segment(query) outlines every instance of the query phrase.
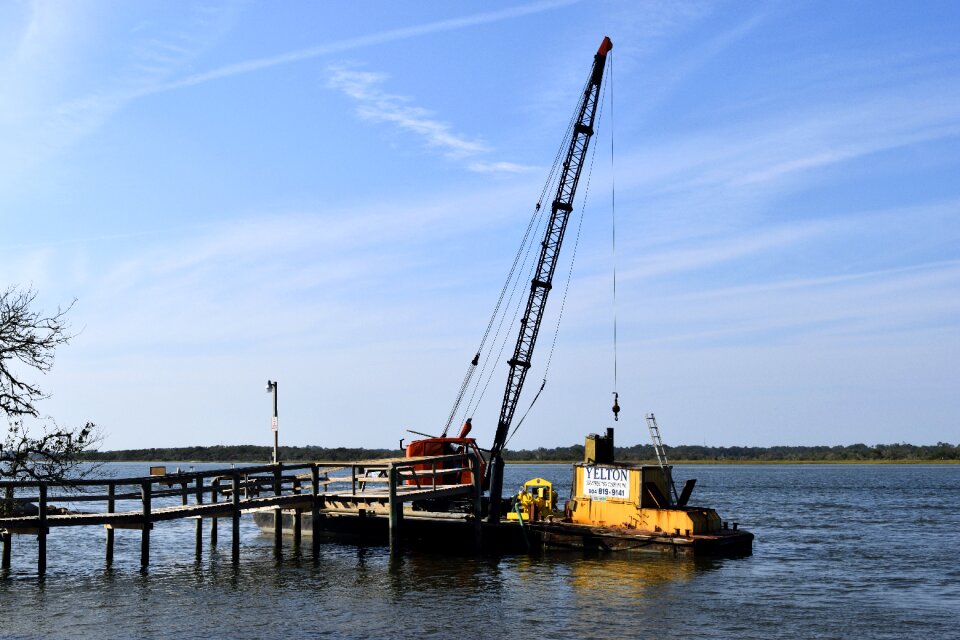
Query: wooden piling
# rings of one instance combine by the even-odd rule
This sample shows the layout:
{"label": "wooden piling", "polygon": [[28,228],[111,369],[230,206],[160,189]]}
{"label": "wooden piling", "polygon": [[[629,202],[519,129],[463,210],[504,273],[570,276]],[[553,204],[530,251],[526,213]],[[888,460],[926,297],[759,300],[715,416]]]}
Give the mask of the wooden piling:
{"label": "wooden piling", "polygon": [[391,555],[398,553],[400,549],[400,528],[402,520],[402,502],[398,498],[397,492],[398,472],[395,464],[391,463],[389,467],[388,485],[389,535],[389,543]]}
{"label": "wooden piling", "polygon": [[46,568],[46,539],[48,531],[47,526],[47,487],[45,483],[40,483],[39,487],[38,514],[38,527],[37,531],[38,549],[38,557],[37,561],[38,575],[44,576]]}
{"label": "wooden piling", "polygon": [[312,537],[311,544],[311,556],[315,561],[319,555],[320,514],[319,511],[319,467],[314,464],[311,469],[312,498],[311,509],[311,523],[312,529],[311,533]]}
{"label": "wooden piling", "polygon": [[[113,565],[114,550],[115,532],[113,526],[107,525],[106,530],[106,564],[108,568]],[[107,513],[115,513],[116,484],[111,482],[108,487]]]}
{"label": "wooden piling", "polygon": [[240,534],[239,530],[240,514],[240,474],[234,471],[231,478],[232,484],[231,494],[232,506],[232,563],[238,563],[240,556]]}
{"label": "wooden piling", "polygon": [[151,498],[152,486],[150,480],[143,480],[141,484],[142,502],[142,513],[141,548],[141,568],[145,568],[149,566],[150,543],[150,531],[152,526],[150,521],[151,511]]}
{"label": "wooden piling", "polygon": [[[202,542],[203,520],[202,516],[197,516],[195,523],[195,552],[197,561],[200,561],[202,556]],[[198,506],[203,504],[203,497],[204,481],[202,476],[197,476],[196,480],[195,499]]]}
{"label": "wooden piling", "polygon": [[[216,517],[211,518],[210,535],[210,543],[212,547],[216,547],[218,540],[218,518]],[[213,479],[212,484],[211,501],[216,504],[219,500],[220,480],[219,476]]]}
{"label": "wooden piling", "polygon": [[[282,519],[283,513],[282,508],[274,508],[274,551],[277,558],[282,557]],[[279,497],[282,493],[282,467],[278,464],[274,470],[274,495]]]}
{"label": "wooden piling", "polygon": [[6,571],[10,569],[11,563],[11,554],[12,536],[10,532],[6,530],[2,530],[0,533],[0,540],[2,540],[2,559],[0,559],[0,570]]}
{"label": "wooden piling", "polygon": [[[302,539],[302,511],[298,506],[294,510],[293,522],[294,532],[294,548],[297,553],[299,553]],[[302,494],[302,488],[300,478],[294,478],[293,483],[293,492],[296,496]]]}

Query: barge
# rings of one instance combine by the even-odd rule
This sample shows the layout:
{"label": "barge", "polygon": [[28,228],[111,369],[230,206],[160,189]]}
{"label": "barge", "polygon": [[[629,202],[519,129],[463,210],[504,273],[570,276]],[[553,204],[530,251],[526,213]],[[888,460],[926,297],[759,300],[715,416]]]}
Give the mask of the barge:
{"label": "barge", "polygon": [[[542,478],[531,479],[513,496],[502,501],[507,507],[506,518],[494,521],[489,518],[490,497],[474,495],[474,484],[443,484],[444,469],[418,476],[423,488],[402,484],[391,503],[388,493],[370,481],[388,478],[363,476],[363,468],[381,468],[390,461],[363,463],[347,477],[325,476],[322,485],[330,491],[320,494],[319,525],[314,529],[310,514],[287,510],[279,514],[282,533],[297,536],[315,531],[324,539],[364,544],[388,544],[393,526],[398,528],[397,542],[407,547],[447,552],[504,554],[567,551],[596,552],[656,552],[682,556],[743,556],[752,553],[753,534],[721,520],[715,509],[687,504],[696,481],[688,480],[678,498],[672,484],[672,466],[617,462],[613,458],[613,428],[605,436],[587,435],[584,461],[573,464],[574,480],[570,498],[560,510],[552,483]],[[255,522],[266,532],[276,531],[278,512],[272,508],[254,512]],[[409,482],[411,474],[399,474],[397,483]],[[425,458],[420,465],[444,466]],[[443,491],[461,495],[444,498]],[[399,501],[403,509],[391,512]],[[405,497],[403,487],[411,488]]]}

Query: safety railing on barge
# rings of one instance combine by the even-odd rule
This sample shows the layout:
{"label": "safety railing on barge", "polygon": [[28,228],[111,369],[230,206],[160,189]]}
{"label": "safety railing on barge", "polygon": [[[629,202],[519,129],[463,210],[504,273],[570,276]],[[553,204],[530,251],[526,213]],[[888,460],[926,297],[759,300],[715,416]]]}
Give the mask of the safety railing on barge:
{"label": "safety railing on barge", "polygon": [[[474,518],[479,527],[482,492],[480,462],[471,452],[453,455],[351,462],[320,462],[280,464],[158,474],[144,477],[83,479],[54,482],[34,481],[0,481],[0,503],[21,507],[0,517],[0,538],[2,542],[1,571],[11,568],[12,535],[37,535],[37,572],[42,575],[46,571],[47,539],[51,529],[103,525],[106,529],[106,565],[113,563],[115,529],[136,529],[141,531],[141,567],[149,566],[151,529],[159,522],[195,518],[195,546],[198,559],[202,555],[204,518],[210,521],[210,545],[217,545],[218,519],[232,520],[232,560],[240,561],[240,515],[245,512],[268,510],[274,511],[274,547],[278,556],[282,549],[282,512],[293,511],[295,547],[300,546],[302,514],[309,511],[313,528],[311,551],[314,558],[319,552],[321,512],[329,502],[383,501],[388,511],[391,549],[398,548],[405,502],[457,497],[470,499]],[[468,484],[445,484],[446,478],[469,471],[472,481]],[[58,506],[83,502],[87,508],[100,504],[101,509],[80,511]],[[24,512],[25,505],[35,505],[29,514]],[[349,470],[349,475],[334,475]]]}

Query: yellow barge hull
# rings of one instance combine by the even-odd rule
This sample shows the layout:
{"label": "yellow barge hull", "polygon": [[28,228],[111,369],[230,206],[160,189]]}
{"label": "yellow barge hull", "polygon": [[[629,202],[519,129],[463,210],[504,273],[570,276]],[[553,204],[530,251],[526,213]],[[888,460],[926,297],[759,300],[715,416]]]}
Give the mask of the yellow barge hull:
{"label": "yellow barge hull", "polygon": [[[516,520],[491,523],[484,520],[478,524],[469,516],[456,517],[448,513],[415,512],[405,511],[401,538],[406,547],[422,549],[499,554],[574,551],[603,553],[656,552],[680,556],[742,556],[751,554],[753,534],[744,530],[722,530],[716,533],[683,535],[609,527],[592,526],[566,522],[520,522]],[[367,544],[388,544],[388,518],[385,514],[367,510],[363,514],[340,511],[333,513],[321,513],[320,536],[331,541]],[[264,532],[273,532],[273,511],[254,512],[254,519]],[[282,530],[285,535],[294,535],[295,520],[292,511],[283,511]],[[312,529],[310,514],[304,513],[300,525],[303,536],[309,536]]]}
{"label": "yellow barge hull", "polygon": [[676,535],[659,532],[632,530],[620,528],[583,525],[572,523],[554,523],[538,522],[528,524],[530,532],[534,534],[539,545],[548,550],[573,549],[601,552],[653,551],[679,555],[704,556],[743,556],[751,554],[754,535],[746,530],[724,530],[707,534]]}

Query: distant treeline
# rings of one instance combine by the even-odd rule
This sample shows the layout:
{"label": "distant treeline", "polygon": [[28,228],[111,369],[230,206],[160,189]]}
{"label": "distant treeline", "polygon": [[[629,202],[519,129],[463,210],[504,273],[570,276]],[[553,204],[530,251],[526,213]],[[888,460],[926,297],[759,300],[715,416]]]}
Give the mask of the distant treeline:
{"label": "distant treeline", "polygon": [[[256,462],[265,463],[272,460],[272,447],[265,446],[245,445],[227,446],[226,445],[137,449],[110,451],[91,451],[84,454],[83,459],[89,461],[181,461],[204,462]],[[344,461],[399,457],[403,455],[398,449],[332,448],[310,446],[304,447],[280,446],[278,450],[279,459],[288,462],[300,462],[320,460],[327,461]]]}
{"label": "distant treeline", "polygon": [[[935,445],[892,444],[831,446],[719,447],[684,445],[664,448],[670,461],[711,462],[779,462],[817,461],[828,462],[859,461],[927,461],[960,460],[960,445],[939,442]],[[160,448],[87,452],[83,459],[90,461],[183,461],[206,462],[266,462],[272,459],[272,447],[251,445]],[[332,448],[309,446],[305,447],[279,447],[280,460],[291,462],[320,460],[327,461],[349,461],[403,456],[399,449]],[[504,452],[504,460],[511,461],[573,462],[583,460],[584,448],[581,444],[567,447],[541,448],[530,450],[509,450]],[[621,461],[653,461],[655,457],[652,445],[636,445],[629,447],[616,447],[615,458]]]}
{"label": "distant treeline", "polygon": [[[939,442],[935,445],[881,444],[870,446],[863,444],[836,446],[713,447],[694,445],[664,446],[669,461],[712,462],[787,462],[810,461],[834,462],[851,461],[923,461],[960,460],[960,445]],[[583,445],[547,449],[507,451],[504,459],[511,460],[560,461],[582,460],[584,452]],[[623,461],[655,461],[655,455],[652,445],[635,445],[628,447],[615,447],[615,459]]]}

